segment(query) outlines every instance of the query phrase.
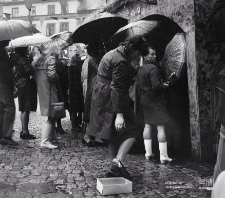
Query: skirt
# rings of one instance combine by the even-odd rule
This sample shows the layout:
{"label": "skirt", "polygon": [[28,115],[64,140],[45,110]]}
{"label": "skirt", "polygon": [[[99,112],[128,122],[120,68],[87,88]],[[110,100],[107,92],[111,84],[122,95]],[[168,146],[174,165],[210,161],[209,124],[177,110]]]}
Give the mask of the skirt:
{"label": "skirt", "polygon": [[34,79],[30,79],[28,83],[23,87],[18,88],[18,95],[19,111],[25,112],[36,111],[37,107],[37,91],[36,84]]}
{"label": "skirt", "polygon": [[154,125],[162,125],[166,124],[169,120],[170,119],[169,116],[166,106],[167,105],[163,105],[163,106],[152,107],[148,107],[144,106],[143,107],[144,120],[145,124]]}

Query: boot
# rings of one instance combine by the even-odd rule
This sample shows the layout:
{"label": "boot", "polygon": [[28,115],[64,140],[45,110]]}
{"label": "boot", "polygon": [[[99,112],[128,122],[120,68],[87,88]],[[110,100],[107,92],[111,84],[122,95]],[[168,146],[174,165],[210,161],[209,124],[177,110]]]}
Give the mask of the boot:
{"label": "boot", "polygon": [[152,139],[144,139],[145,150],[146,152],[145,157],[147,160],[151,159],[154,155],[152,152]]}
{"label": "boot", "polygon": [[167,150],[167,142],[159,142],[160,157],[160,160],[162,164],[166,163],[167,162],[171,162],[172,160],[172,159],[168,157]]}

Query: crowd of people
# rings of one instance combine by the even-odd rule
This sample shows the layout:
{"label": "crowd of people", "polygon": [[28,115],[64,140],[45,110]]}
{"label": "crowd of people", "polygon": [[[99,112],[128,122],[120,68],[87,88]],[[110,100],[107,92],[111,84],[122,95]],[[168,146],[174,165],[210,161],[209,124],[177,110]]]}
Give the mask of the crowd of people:
{"label": "crowd of people", "polygon": [[165,130],[165,125],[169,120],[164,93],[170,87],[169,82],[162,76],[156,60],[156,51],[153,46],[149,46],[146,40],[141,36],[134,36],[127,39],[116,48],[106,52],[96,43],[90,43],[85,47],[86,55],[82,56],[81,50],[77,50],[70,60],[64,56],[62,50],[58,47],[54,45],[42,50],[37,47],[33,47],[31,51],[28,47],[17,47],[9,54],[6,48],[8,41],[1,42],[1,55],[0,60],[1,68],[0,80],[1,92],[0,96],[1,104],[1,136],[0,143],[5,145],[14,146],[19,145],[12,138],[14,120],[15,118],[15,108],[14,97],[18,97],[19,110],[21,113],[21,127],[20,138],[25,140],[36,139],[36,135],[29,132],[29,115],[31,111],[36,111],[37,107],[37,95],[39,100],[41,116],[47,117],[47,120],[42,130],[40,148],[56,149],[58,147],[54,144],[60,137],[56,137],[56,133],[66,134],[61,125],[61,119],[56,119],[52,117],[50,104],[54,103],[63,102],[65,107],[69,112],[71,124],[71,132],[83,132],[84,134],[82,141],[83,144],[90,147],[99,146],[108,146],[109,158],[111,167],[107,175],[108,177],[117,176],[122,176],[126,178],[131,179],[130,175],[122,163],[135,142],[139,132],[130,89],[134,83],[139,91],[140,99],[144,117],[143,137],[146,154],[145,158],[149,160],[155,157],[152,151],[152,128],[156,126],[158,133],[158,138],[161,164],[172,161],[168,156],[167,147],[167,140]]}

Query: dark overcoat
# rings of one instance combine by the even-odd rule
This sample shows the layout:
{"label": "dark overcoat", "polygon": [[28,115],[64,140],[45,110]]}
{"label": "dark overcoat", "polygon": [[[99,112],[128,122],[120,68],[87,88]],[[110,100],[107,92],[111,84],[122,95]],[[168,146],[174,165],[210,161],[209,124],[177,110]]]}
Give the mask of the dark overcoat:
{"label": "dark overcoat", "polygon": [[34,76],[34,69],[31,65],[32,61],[29,57],[25,56],[20,56],[16,54],[15,53],[14,61],[15,69],[16,73],[15,78],[17,85],[18,94],[19,108],[20,111],[36,111],[37,105],[37,93],[36,84],[33,78],[30,78]]}
{"label": "dark overcoat", "polygon": [[143,64],[143,66],[139,69],[137,77],[137,82],[139,90],[140,88],[141,100],[141,104],[142,106],[153,107],[161,106],[166,104],[167,102],[164,95],[164,92],[166,88],[166,86],[162,85],[160,81],[160,74],[158,69],[157,66],[152,63],[148,61],[144,61]]}
{"label": "dark overcoat", "polygon": [[[98,69],[97,78],[97,82],[94,88],[92,96],[91,110],[90,129],[91,127],[90,135],[100,138],[109,140],[115,132],[115,121],[116,113],[123,113],[124,118],[126,127],[123,131],[123,134],[128,134],[126,138],[132,137],[128,135],[130,134],[135,134],[136,128],[136,124],[133,109],[131,105],[131,100],[129,96],[129,89],[132,83],[134,76],[136,76],[137,72],[131,65],[127,60],[126,51],[125,53],[124,47],[120,46],[104,55],[99,65]],[[129,133],[133,131],[135,133]]]}
{"label": "dark overcoat", "polygon": [[161,78],[160,73],[158,67],[151,62],[149,61],[144,61],[142,66],[139,70],[137,77],[137,85],[139,90],[140,88],[140,96],[141,104],[143,108],[144,118],[145,124],[159,125],[163,125],[168,122],[169,118],[168,111],[167,113],[166,105],[167,101],[166,101],[164,93],[167,88],[167,86],[163,85],[161,82]]}
{"label": "dark overcoat", "polygon": [[83,62],[79,56],[75,54],[71,59],[69,70],[69,110],[71,113],[82,112],[83,112],[84,108],[83,87],[82,89],[81,74],[82,66]]}

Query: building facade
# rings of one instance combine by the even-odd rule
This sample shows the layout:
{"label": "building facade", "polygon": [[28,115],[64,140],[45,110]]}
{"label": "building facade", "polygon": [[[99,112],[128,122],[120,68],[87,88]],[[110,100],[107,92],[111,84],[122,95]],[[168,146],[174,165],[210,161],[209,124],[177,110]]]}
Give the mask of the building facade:
{"label": "building facade", "polygon": [[[65,31],[69,31],[71,32],[75,31],[78,26],[86,16],[90,14],[94,11],[105,5],[105,0],[97,0],[93,1],[83,0],[67,0],[66,13],[63,12],[61,4],[64,1],[54,0],[4,0],[0,2],[0,20],[5,20],[6,17],[4,13],[10,14],[10,19],[15,20],[23,20],[28,21],[37,29],[44,35],[49,36],[53,35],[53,34]],[[72,56],[76,47],[75,45],[69,47],[69,56]],[[30,12],[26,6],[26,2],[32,2],[31,9]]]}

